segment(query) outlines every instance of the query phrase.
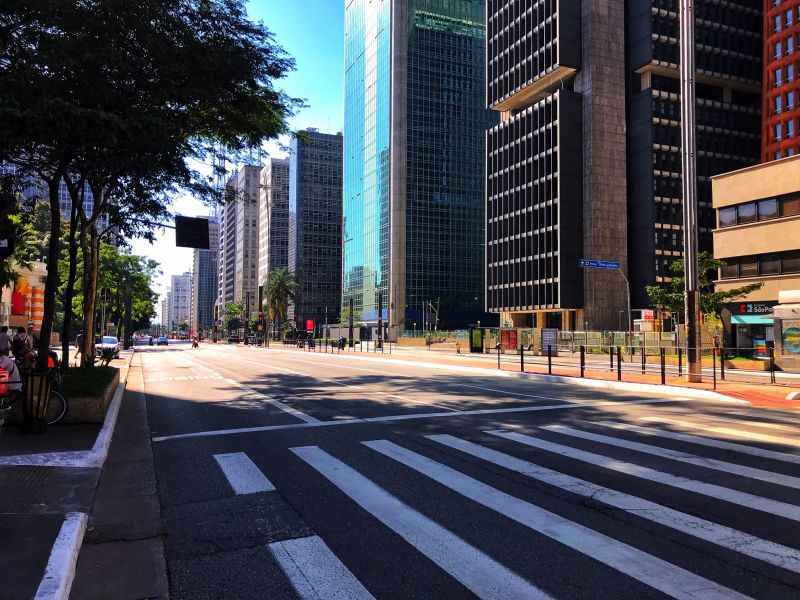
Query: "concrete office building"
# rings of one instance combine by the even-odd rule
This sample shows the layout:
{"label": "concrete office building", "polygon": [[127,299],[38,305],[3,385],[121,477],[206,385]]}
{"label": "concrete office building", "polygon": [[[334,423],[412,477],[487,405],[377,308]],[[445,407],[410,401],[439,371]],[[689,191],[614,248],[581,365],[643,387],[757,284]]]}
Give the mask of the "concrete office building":
{"label": "concrete office building", "polygon": [[[669,281],[669,264],[683,255],[680,137],[679,62],[677,0],[636,0],[627,2],[628,76],[630,112],[628,122],[628,200],[630,273],[634,308],[649,306],[650,302],[645,292],[645,285]],[[757,163],[760,155],[763,0],[696,0],[696,100],[697,189],[700,250],[711,252],[715,220],[711,195],[711,177]]]}
{"label": "concrete office building", "polygon": [[627,308],[624,278],[615,271],[582,271],[577,264],[581,257],[619,261],[623,271],[627,271],[625,84],[624,3],[564,0],[543,3],[530,0],[489,0],[487,7],[487,104],[501,115],[501,123],[487,131],[486,219],[487,271],[486,309],[501,315],[501,326],[573,329],[616,329]]}
{"label": "concrete office building", "polygon": [[326,323],[338,323],[341,298],[342,208],[342,160],[343,142],[341,134],[332,135],[309,130],[300,138],[294,138],[291,145],[289,177],[288,266],[300,285],[295,298],[289,309],[289,318],[296,322],[299,330],[306,330],[310,320],[317,331]]}
{"label": "concrete office building", "polygon": [[[714,235],[714,256],[724,262],[714,287],[719,291],[726,291],[756,282],[763,283],[761,288],[726,306],[723,315],[726,336],[725,345],[765,356],[768,346],[774,345],[772,310],[778,302],[779,293],[800,289],[800,155],[739,170],[714,177],[712,181],[714,207],[717,217]],[[786,350],[800,359],[800,347],[786,343]],[[800,327],[800,320],[793,326]]]}
{"label": "concrete office building", "polygon": [[216,303],[216,318],[222,320],[226,305],[233,302],[242,305],[246,316],[255,316],[258,311],[257,301],[258,273],[258,243],[260,166],[245,165],[231,176],[225,186],[226,201],[221,213],[218,256],[218,291]]}
{"label": "concrete office building", "polygon": [[161,320],[166,332],[170,332],[172,329],[172,319],[170,314],[171,298],[171,293],[167,291],[163,300],[162,301],[162,311]]}
{"label": "concrete office building", "polygon": [[459,327],[483,318],[484,260],[484,219],[483,214],[484,132],[494,119],[483,102],[485,38],[485,0],[349,0],[345,5],[345,101],[343,203],[343,311],[353,300],[355,323],[376,324],[380,294],[384,319],[393,334],[422,324],[427,302],[440,305],[440,328]]}
{"label": "concrete office building", "polygon": [[192,283],[192,332],[197,333],[212,328],[214,324],[214,305],[217,298],[218,255],[219,241],[219,224],[216,218],[209,217],[209,249],[194,249]]}
{"label": "concrete office building", "polygon": [[762,120],[762,161],[769,161],[800,154],[800,77],[800,0],[764,0],[764,27],[765,37],[764,52]]}
{"label": "concrete office building", "polygon": [[192,308],[191,304],[192,294],[192,273],[188,272],[180,275],[172,275],[169,299],[169,312],[171,323],[175,329],[181,329],[181,326],[185,324],[187,329],[191,329],[191,320]]}
{"label": "concrete office building", "polygon": [[259,194],[258,276],[258,285],[263,288],[272,269],[288,268],[289,223],[289,160],[270,158],[261,171],[261,182]]}

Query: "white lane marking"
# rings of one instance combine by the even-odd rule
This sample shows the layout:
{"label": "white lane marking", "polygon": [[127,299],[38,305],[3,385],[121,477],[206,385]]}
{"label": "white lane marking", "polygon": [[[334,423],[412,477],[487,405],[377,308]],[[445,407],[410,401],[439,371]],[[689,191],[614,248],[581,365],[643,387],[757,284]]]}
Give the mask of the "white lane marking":
{"label": "white lane marking", "polygon": [[487,433],[565,457],[631,476],[724,501],[746,508],[800,522],[800,506],[795,505],[716,485],[676,475],[559,444],[519,433],[502,431],[487,431]]}
{"label": "white lane marking", "polygon": [[335,555],[319,536],[306,537],[272,543],[268,546],[273,556],[289,579],[301,600],[374,600],[374,598],[353,574]]}
{"label": "white lane marking", "polygon": [[236,495],[275,491],[275,487],[248,456],[242,452],[215,454],[214,458],[220,467]]}
{"label": "white lane marking", "polygon": [[[475,385],[458,382],[448,383],[448,384],[457,387],[461,387],[470,388],[499,393],[507,395],[514,396],[547,400],[552,400],[557,399],[554,397],[534,394],[530,394]],[[336,365],[336,368],[358,371],[363,372],[376,373],[375,369],[371,369],[360,367],[355,367],[347,365]],[[298,360],[297,362],[312,365],[318,365],[318,363]],[[570,402],[575,400],[567,399],[560,397],[558,399],[566,402]]]}
{"label": "white lane marking", "polygon": [[232,379],[224,378],[224,382],[237,387],[255,396],[261,400],[307,423],[318,423],[320,421],[314,417],[300,411],[243,384]]}
{"label": "white lane marking", "polygon": [[657,523],[719,546],[800,574],[800,550],[763,539],[629,494],[580,479],[450,435],[426,435],[429,439],[477,458],[516,472],[574,494],[617,508],[641,518]]}
{"label": "white lane marking", "polygon": [[[301,376],[314,378],[319,382],[323,382],[337,385],[349,389],[354,390],[360,394],[366,395],[373,394],[378,395],[408,403],[429,406],[445,410],[454,411],[459,410],[444,404],[413,399],[407,396],[403,396],[379,390],[364,390],[362,387],[338,381],[334,379],[323,378],[311,373],[306,373],[269,363],[269,364],[251,360],[242,360],[241,362],[257,365],[266,368],[275,369]],[[337,364],[337,368],[351,369],[362,371],[368,371],[377,374],[374,370],[358,369]],[[295,362],[317,366],[320,364],[311,362],[299,360],[293,361]]]}
{"label": "white lane marking", "polygon": [[543,425],[542,429],[564,435],[588,440],[612,446],[626,449],[679,462],[769,483],[794,489],[800,489],[800,478],[705,457],[683,452],[599,434],[560,425]]}
{"label": "white lane marking", "polygon": [[67,513],[54,543],[46,566],[44,574],[33,600],[68,600],[75,573],[78,556],[85,532],[88,520],[88,514],[75,512]]}
{"label": "white lane marking", "polygon": [[265,402],[307,423],[317,423],[319,420],[298,410],[293,408],[252,388],[232,379],[224,377],[216,371],[208,367],[199,361],[195,362],[195,359],[189,357],[190,362],[201,365],[199,367],[212,375],[217,376],[223,381],[228,384],[241,389],[256,396]]}
{"label": "white lane marking", "polygon": [[[701,430],[705,432],[715,433],[747,440],[771,443],[788,446],[800,447],[800,439],[796,437],[776,436],[727,427],[716,426],[694,423],[687,421],[653,417],[636,417],[638,421],[668,425],[676,425],[687,428]],[[800,455],[796,455],[733,443],[713,440],[718,447],[781,461],[800,463]]]}
{"label": "white lane marking", "polygon": [[414,413],[376,417],[372,417],[280,425],[214,430],[159,436],[152,437],[152,442],[161,442],[179,439],[255,433],[273,431],[322,427],[341,426],[434,418],[450,418],[481,415],[507,414],[582,408],[588,406],[597,407],[618,405],[623,406],[643,404],[653,404],[672,403],[680,401],[673,399],[653,399],[649,400],[621,401],[599,401],[591,403],[577,404],[567,404],[490,409],[480,409],[451,412]]}
{"label": "white lane marking", "polygon": [[547,594],[440,525],[413,509],[347,465],[316,446],[294,447],[291,451],[315,469],[355,502],[480,598],[494,599],[523,598],[551,598]]}
{"label": "white lane marking", "polygon": [[465,497],[564,545],[674,598],[693,599],[728,598],[746,598],[734,591],[610,537],[492,487],[447,466],[386,440],[361,442],[378,452],[407,466]]}
{"label": "white lane marking", "polygon": [[[698,445],[705,446],[778,461],[800,464],[800,455],[785,453],[742,444],[695,435],[646,427],[642,427],[630,424],[621,424],[610,422],[593,422],[596,424],[622,430],[629,430],[645,436],[661,437]],[[738,430],[695,424],[686,421],[674,420],[672,421],[659,421],[666,425],[677,425],[682,427],[698,429],[708,433],[721,433],[751,439],[749,432],[742,432]],[[761,438],[761,433],[755,435]],[[645,420],[643,417],[636,420]]]}

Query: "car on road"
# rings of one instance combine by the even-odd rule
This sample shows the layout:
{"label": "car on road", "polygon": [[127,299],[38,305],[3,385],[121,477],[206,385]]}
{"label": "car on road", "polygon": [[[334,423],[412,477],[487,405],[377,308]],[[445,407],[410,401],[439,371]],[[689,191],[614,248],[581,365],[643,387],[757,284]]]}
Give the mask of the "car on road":
{"label": "car on road", "polygon": [[168,345],[169,343],[167,336],[160,336],[157,340],[157,344],[158,346],[163,345]]}
{"label": "car on road", "polygon": [[100,355],[111,352],[114,358],[118,358],[120,350],[119,341],[117,337],[113,336],[101,336],[96,344],[96,352]]}

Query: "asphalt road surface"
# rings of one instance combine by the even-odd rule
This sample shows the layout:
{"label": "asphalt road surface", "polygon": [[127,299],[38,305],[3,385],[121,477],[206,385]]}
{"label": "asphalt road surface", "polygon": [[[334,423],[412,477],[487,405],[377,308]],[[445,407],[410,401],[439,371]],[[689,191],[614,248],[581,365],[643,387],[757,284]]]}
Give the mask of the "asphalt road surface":
{"label": "asphalt road surface", "polygon": [[792,414],[757,410],[740,405],[611,393],[497,374],[419,365],[385,357],[337,356],[208,344],[195,351],[188,347],[148,348],[136,355],[143,368],[163,521],[171,598],[317,598],[321,599],[426,598],[796,598],[800,597],[800,433]]}

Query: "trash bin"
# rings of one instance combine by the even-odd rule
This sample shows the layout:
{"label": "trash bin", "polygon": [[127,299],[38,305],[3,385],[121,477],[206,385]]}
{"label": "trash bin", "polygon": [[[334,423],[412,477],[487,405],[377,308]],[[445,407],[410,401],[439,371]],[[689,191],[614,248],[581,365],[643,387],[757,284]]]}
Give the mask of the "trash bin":
{"label": "trash bin", "polygon": [[44,433],[47,428],[47,418],[51,388],[51,376],[49,370],[41,371],[32,370],[23,374],[23,396],[22,400],[23,420],[22,430],[26,433]]}

